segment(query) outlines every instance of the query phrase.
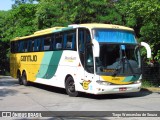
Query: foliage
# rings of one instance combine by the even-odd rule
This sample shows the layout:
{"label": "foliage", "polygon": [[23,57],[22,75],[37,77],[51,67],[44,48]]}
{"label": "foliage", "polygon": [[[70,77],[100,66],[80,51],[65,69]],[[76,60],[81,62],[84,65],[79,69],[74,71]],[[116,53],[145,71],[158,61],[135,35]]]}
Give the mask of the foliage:
{"label": "foliage", "polygon": [[143,88],[154,87],[158,87],[151,82],[153,81],[146,80],[142,80],[142,86]]}
{"label": "foliage", "polygon": [[89,23],[93,22],[112,23],[116,24],[120,23],[121,19],[121,17],[117,12],[115,8],[115,2],[114,2],[110,0],[100,0],[102,1],[94,0],[82,0],[84,1],[78,0],[60,0],[62,1],[56,0],[41,0],[37,8],[36,17],[36,22],[38,23],[38,27],[39,29],[53,26],[60,25],[64,26],[70,24]]}
{"label": "foliage", "polygon": [[61,17],[63,13],[61,12],[63,12],[62,8],[63,4],[63,0],[59,1],[60,0],[53,0],[55,1],[49,0],[41,0],[41,1],[38,5],[36,13],[36,17],[35,22],[37,24],[37,28],[40,29],[47,28],[53,26],[63,25],[64,22],[62,21]]}
{"label": "foliage", "polygon": [[[0,11],[0,43],[1,41],[0,49],[5,49],[1,46],[6,46],[8,53],[9,46],[9,41],[14,38],[20,36],[28,35],[32,33],[37,30],[51,27],[56,26],[66,26],[70,24],[88,23],[95,22],[101,23],[118,24],[128,26],[134,28],[137,37],[139,41],[143,41],[148,43],[151,45],[153,58],[154,59],[160,62],[160,48],[159,50],[160,42],[160,31],[159,33],[160,25],[159,27],[160,19],[159,15],[160,13],[160,4],[159,0],[137,0],[139,1],[131,0],[11,0],[14,1],[13,8],[8,11]],[[141,52],[145,54],[145,50]],[[38,2],[36,4],[32,4],[36,2],[34,1]],[[0,53],[2,55],[7,53]]]}
{"label": "foliage", "polygon": [[2,35],[6,37],[2,38],[3,41],[9,41],[14,38],[20,36],[22,36],[30,34],[34,31],[35,31],[35,27],[33,26],[34,22],[35,15],[36,5],[32,4],[23,4],[21,5],[20,5],[16,8],[15,8],[10,11],[8,11],[8,16],[3,20],[5,20],[5,24],[3,26],[2,31],[3,29]]}
{"label": "foliage", "polygon": [[141,0],[137,1],[133,0],[119,0],[121,1],[117,4],[117,8],[119,9],[123,19],[123,23],[126,25],[134,28],[137,36],[139,39],[139,41],[144,41],[148,43],[152,46],[152,51],[153,59],[155,59],[158,61],[160,57],[159,55],[160,55],[158,51],[159,51],[160,41],[160,31],[159,33],[160,27],[159,25],[160,21],[160,16],[159,18],[160,12],[160,1],[158,0]]}
{"label": "foliage", "polygon": [[35,27],[33,26],[34,24],[34,20],[35,16],[34,16],[36,8],[36,5],[32,4],[22,4],[9,11],[0,11],[0,33],[1,31],[0,38],[0,70],[6,69],[8,72],[9,68],[9,48],[10,40],[16,37],[21,36],[27,35],[33,33],[31,32],[35,31]]}
{"label": "foliage", "polygon": [[9,49],[5,49],[8,48],[9,48],[9,46],[7,42],[1,41],[0,42],[0,72],[5,71],[9,71],[9,66],[8,68],[9,64],[9,59],[8,52],[9,54]]}
{"label": "foliage", "polygon": [[7,56],[9,51],[8,49],[9,47],[9,43],[1,40],[6,37],[2,35],[3,31],[3,28],[6,22],[5,20],[7,15],[8,17],[8,12],[2,11],[0,11],[0,34],[1,32],[0,37],[0,72],[4,71],[5,69],[9,70],[9,66],[8,68],[9,64],[9,57]]}

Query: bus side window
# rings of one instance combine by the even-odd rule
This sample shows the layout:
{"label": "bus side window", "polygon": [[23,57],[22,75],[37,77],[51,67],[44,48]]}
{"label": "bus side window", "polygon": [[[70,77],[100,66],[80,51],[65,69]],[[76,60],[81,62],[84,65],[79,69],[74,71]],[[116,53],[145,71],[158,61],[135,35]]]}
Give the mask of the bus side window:
{"label": "bus side window", "polygon": [[85,50],[87,46],[87,44],[91,42],[91,39],[89,30],[84,28],[80,28],[78,31],[78,42],[79,54],[82,65],[84,66],[84,62],[85,64],[84,60],[87,59],[87,56],[85,56],[85,52],[87,52]]}
{"label": "bus side window", "polygon": [[72,35],[72,49],[76,50],[76,33],[75,31]]}
{"label": "bus side window", "polygon": [[35,39],[34,42],[34,51],[39,51],[39,50],[38,41],[39,43],[38,39]]}
{"label": "bus side window", "polygon": [[79,46],[78,44],[79,48],[79,52],[85,53],[84,52],[84,32],[83,31],[79,31],[79,36],[78,34],[79,38],[78,36],[79,42],[78,41]]}
{"label": "bus side window", "polygon": [[66,32],[63,36],[63,43],[64,41],[63,48],[66,49],[67,49],[67,41],[68,37],[67,39],[68,35]]}
{"label": "bus side window", "polygon": [[51,41],[51,37],[50,36],[46,36],[44,39],[44,51],[46,51],[50,50]]}
{"label": "bus side window", "polygon": [[28,52],[27,47],[27,41],[24,41],[24,48],[23,52]]}
{"label": "bus side window", "polygon": [[51,37],[50,45],[50,49],[48,50],[54,50],[54,46],[55,42],[54,38],[55,38],[53,34]]}
{"label": "bus side window", "polygon": [[61,33],[57,33],[56,35],[55,33],[55,49],[58,50],[62,49],[63,43],[62,45],[63,41],[63,37]]}
{"label": "bus side window", "polygon": [[15,41],[14,44],[14,48],[13,48],[15,53],[19,52],[18,51],[18,41]]}
{"label": "bus side window", "polygon": [[78,34],[78,46],[79,52],[80,60],[83,66],[84,66],[84,55],[85,51],[84,46],[85,48],[84,43],[84,33],[82,29],[79,29]]}
{"label": "bus side window", "polygon": [[11,45],[11,53],[15,53],[16,51],[15,47],[16,49],[15,43],[17,42],[12,41],[10,45]]}
{"label": "bus side window", "polygon": [[17,52],[20,52],[20,41],[17,42],[18,50]]}
{"label": "bus side window", "polygon": [[44,51],[44,38],[40,38],[39,40],[41,41],[40,44],[39,49],[40,51]]}
{"label": "bus side window", "polygon": [[27,46],[27,50],[28,52],[32,52],[34,48],[34,41],[30,40],[28,40]]}
{"label": "bus side window", "polygon": [[76,40],[76,32],[71,31],[73,32],[69,32],[65,34],[64,35],[64,45],[63,43],[64,47],[63,45],[64,49],[69,49],[74,50],[76,47],[75,48],[76,44],[75,46]]}
{"label": "bus side window", "polygon": [[34,40],[34,51],[43,51],[44,49],[44,39],[42,38],[38,38]]}
{"label": "bus side window", "polygon": [[80,52],[84,52],[84,48],[86,43],[90,43],[91,42],[91,38],[89,30],[85,29],[80,29],[79,32],[79,38],[78,36],[79,42],[79,50]]}
{"label": "bus side window", "polygon": [[85,40],[86,38],[86,43],[90,43],[91,42],[91,38],[89,30],[85,30],[85,38],[86,36]]}
{"label": "bus side window", "polygon": [[18,41],[19,45],[18,50],[18,52],[24,52],[24,41]]}

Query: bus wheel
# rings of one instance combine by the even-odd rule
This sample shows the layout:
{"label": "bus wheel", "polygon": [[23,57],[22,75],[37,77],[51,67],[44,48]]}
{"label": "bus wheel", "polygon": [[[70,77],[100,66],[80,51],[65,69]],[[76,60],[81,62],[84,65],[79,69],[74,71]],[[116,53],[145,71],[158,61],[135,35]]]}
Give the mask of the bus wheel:
{"label": "bus wheel", "polygon": [[18,81],[21,86],[23,84],[21,75],[19,71],[18,70],[17,75]]}
{"label": "bus wheel", "polygon": [[69,76],[66,81],[65,84],[66,91],[69,96],[74,97],[78,96],[78,91],[75,90],[75,84],[73,78],[70,76]]}
{"label": "bus wheel", "polygon": [[29,84],[28,80],[27,82],[27,77],[26,72],[23,72],[22,75],[22,81],[23,85],[28,86]]}

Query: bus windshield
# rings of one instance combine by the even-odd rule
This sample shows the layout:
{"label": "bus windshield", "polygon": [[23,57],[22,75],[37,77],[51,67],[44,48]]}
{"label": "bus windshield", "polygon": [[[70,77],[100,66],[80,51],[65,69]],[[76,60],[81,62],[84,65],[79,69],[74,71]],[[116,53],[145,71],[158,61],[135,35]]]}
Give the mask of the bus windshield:
{"label": "bus windshield", "polygon": [[104,42],[119,43],[137,43],[136,39],[135,38],[134,33],[131,31],[118,30],[106,29],[93,29],[93,33],[94,39],[95,39],[99,42]]}
{"label": "bus windshield", "polygon": [[96,73],[99,75],[107,75],[118,76],[138,75],[136,74],[140,75],[141,73],[141,69],[140,54],[138,44],[137,44],[133,33],[132,32],[116,30],[100,29],[94,29],[93,32],[94,39],[95,39],[99,42],[100,48],[100,50],[99,57],[96,57]]}
{"label": "bus windshield", "polygon": [[100,56],[98,57],[96,57],[96,71],[98,75],[118,75],[127,75],[125,76],[132,75],[141,74],[140,64],[141,66],[140,59],[140,54],[139,49],[137,45],[126,44],[120,45],[122,44],[100,44]]}

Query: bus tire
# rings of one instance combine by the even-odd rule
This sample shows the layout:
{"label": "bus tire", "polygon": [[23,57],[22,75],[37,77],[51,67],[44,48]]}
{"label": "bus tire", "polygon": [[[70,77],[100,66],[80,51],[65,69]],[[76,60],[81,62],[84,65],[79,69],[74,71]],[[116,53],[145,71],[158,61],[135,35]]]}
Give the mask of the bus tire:
{"label": "bus tire", "polygon": [[19,70],[17,73],[18,83],[21,85],[23,85],[22,78]]}
{"label": "bus tire", "polygon": [[28,86],[29,84],[29,82],[27,80],[27,76],[26,72],[23,72],[22,75],[22,82],[24,86]]}
{"label": "bus tire", "polygon": [[79,95],[78,91],[75,90],[75,83],[72,77],[70,76],[68,77],[67,78],[65,84],[65,88],[68,95],[72,97],[77,97]]}

